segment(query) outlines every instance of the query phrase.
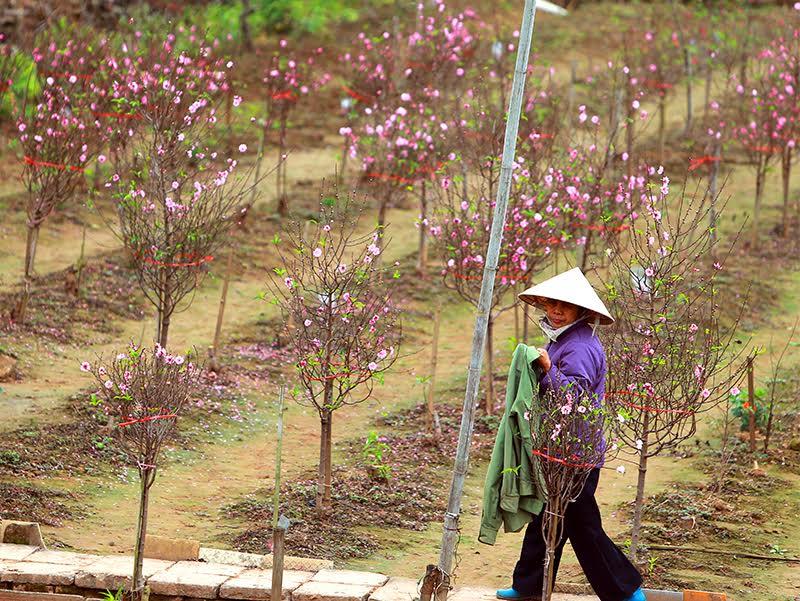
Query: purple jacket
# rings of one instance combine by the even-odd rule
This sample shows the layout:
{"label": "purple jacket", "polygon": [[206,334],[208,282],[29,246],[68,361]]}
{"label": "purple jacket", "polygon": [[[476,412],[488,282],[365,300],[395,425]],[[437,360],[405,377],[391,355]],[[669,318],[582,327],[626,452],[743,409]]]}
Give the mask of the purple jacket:
{"label": "purple jacket", "polygon": [[[540,380],[540,394],[548,390],[554,390],[570,384],[593,396],[593,405],[600,406],[605,395],[605,386],[607,367],[605,351],[598,337],[593,334],[592,327],[585,321],[579,321],[558,336],[557,340],[548,344],[546,348],[551,359],[552,367]],[[606,448],[603,440],[601,448]]]}

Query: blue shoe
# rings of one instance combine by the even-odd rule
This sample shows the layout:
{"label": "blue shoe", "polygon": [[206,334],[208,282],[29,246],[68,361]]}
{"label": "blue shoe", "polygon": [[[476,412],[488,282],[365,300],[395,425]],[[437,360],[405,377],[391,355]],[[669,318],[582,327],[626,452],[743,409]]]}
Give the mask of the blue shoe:
{"label": "blue shoe", "polygon": [[517,591],[513,588],[506,589],[501,589],[496,591],[496,598],[509,601],[540,601],[541,598],[537,596],[525,595]]}
{"label": "blue shoe", "polygon": [[646,597],[644,593],[640,587],[629,597],[622,601],[646,601]]}

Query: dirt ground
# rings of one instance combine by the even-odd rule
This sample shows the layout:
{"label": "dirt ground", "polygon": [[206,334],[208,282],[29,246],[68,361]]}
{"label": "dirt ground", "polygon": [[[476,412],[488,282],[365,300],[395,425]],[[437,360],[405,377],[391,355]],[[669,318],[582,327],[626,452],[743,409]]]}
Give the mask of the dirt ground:
{"label": "dirt ground", "polygon": [[[82,208],[58,214],[43,228],[37,262],[39,278],[29,327],[0,329],[0,351],[16,357],[15,375],[0,385],[0,514],[40,520],[50,546],[93,552],[130,550],[135,530],[136,472],[124,465],[101,421],[85,408],[88,383],[78,371],[79,361],[113,351],[129,340],[149,340],[154,334],[153,310],[139,294],[117,240],[94,213]],[[342,411],[334,420],[337,518],[320,526],[310,504],[318,447],[317,414],[292,403],[286,415],[283,509],[295,522],[287,542],[294,552],[333,558],[343,566],[418,578],[438,555],[442,514],[450,478],[453,432],[460,414],[473,320],[471,308],[440,287],[433,266],[427,279],[419,279],[410,267],[416,250],[415,208],[411,204],[389,211],[391,241],[386,258],[409,266],[401,282],[407,310],[405,354],[370,401]],[[267,179],[247,230],[239,235],[223,336],[225,373],[205,386],[182,425],[180,438],[169,448],[152,495],[150,532],[160,535],[197,538],[205,545],[265,551],[270,544],[264,528],[273,480],[277,386],[290,380],[289,359],[274,343],[278,335],[273,307],[256,299],[276,262],[268,243],[278,228],[274,219],[274,179]],[[800,557],[800,459],[793,446],[800,438],[797,422],[797,381],[779,407],[785,418],[769,456],[760,457],[757,470],[748,454],[738,448],[721,488],[711,486],[718,472],[719,414],[706,417],[695,440],[676,453],[652,459],[647,486],[646,541],[788,557]],[[743,249],[736,255],[730,304],[742,303],[747,283],[753,282],[754,300],[742,324],[742,335],[768,351],[756,363],[756,376],[763,380],[800,310],[800,273],[792,250],[776,239],[757,256]],[[641,564],[648,585],[726,590],[733,599],[772,601],[800,596],[800,564],[653,549]],[[480,428],[465,496],[456,577],[459,583],[507,586],[522,534],[501,535],[493,548],[477,543],[486,448],[491,442],[491,417]],[[333,122],[319,124],[305,116],[287,164],[294,207],[315,202],[318,182],[332,175],[340,147]],[[604,59],[603,31],[614,27],[603,19],[602,8],[589,8],[583,16],[604,26],[570,28],[543,14],[536,23],[545,33],[542,58],[562,67],[577,58],[582,69]],[[204,352],[212,341],[225,260],[217,257],[191,306],[172,321],[172,345]],[[24,254],[23,217],[17,210],[19,187],[10,176],[0,182],[0,207],[8,216],[0,224],[0,306],[6,306],[18,280]],[[423,397],[416,377],[428,375],[432,303],[434,297],[444,304],[437,392],[449,439],[440,449],[429,444],[417,408]],[[635,469],[621,476],[611,468],[602,474],[598,497],[607,530],[621,546],[629,535],[630,504],[635,490]],[[736,165],[726,175],[730,206],[720,229],[730,235],[750,208],[754,174]],[[359,457],[365,436],[371,429],[388,440],[391,478],[386,484],[370,477]],[[496,364],[501,379],[510,355],[508,342],[515,334],[513,313],[505,313],[497,322]],[[67,271],[79,257],[85,222],[87,269],[80,297],[66,292]],[[779,220],[779,180],[770,173],[765,193],[764,222]],[[582,581],[579,564],[569,550],[562,565],[561,580]],[[797,374],[800,356],[790,351],[785,361],[786,374]],[[670,122],[678,128],[682,98],[675,97]],[[676,139],[674,165],[687,164],[685,150]],[[364,506],[381,508],[364,518]],[[800,181],[791,182],[795,194],[800,192]],[[0,158],[13,160],[5,147]]]}

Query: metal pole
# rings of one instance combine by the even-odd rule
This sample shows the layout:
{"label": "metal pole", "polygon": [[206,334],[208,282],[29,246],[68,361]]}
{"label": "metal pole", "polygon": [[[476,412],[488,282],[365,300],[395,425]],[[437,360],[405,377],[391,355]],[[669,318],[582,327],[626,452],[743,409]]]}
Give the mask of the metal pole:
{"label": "metal pole", "polygon": [[494,283],[507,209],[515,151],[536,10],[536,0],[525,0],[524,9],[507,120],[500,176],[495,207],[473,334],[472,349],[464,400],[462,417],[453,475],[444,522],[439,564],[436,568],[429,568],[423,583],[421,601],[428,600],[433,593],[437,600],[446,599],[449,588],[456,545],[458,541],[458,523],[472,437],[488,318],[492,303]]}

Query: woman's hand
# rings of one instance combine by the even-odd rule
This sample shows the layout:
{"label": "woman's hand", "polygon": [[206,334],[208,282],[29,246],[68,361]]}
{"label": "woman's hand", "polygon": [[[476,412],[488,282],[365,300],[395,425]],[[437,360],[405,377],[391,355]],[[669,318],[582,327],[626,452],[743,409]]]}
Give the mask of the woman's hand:
{"label": "woman's hand", "polygon": [[538,361],[542,369],[546,373],[551,369],[552,365],[548,352],[544,348],[540,348],[536,350],[538,350],[540,354]]}

